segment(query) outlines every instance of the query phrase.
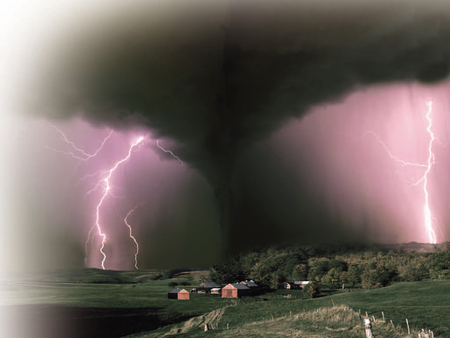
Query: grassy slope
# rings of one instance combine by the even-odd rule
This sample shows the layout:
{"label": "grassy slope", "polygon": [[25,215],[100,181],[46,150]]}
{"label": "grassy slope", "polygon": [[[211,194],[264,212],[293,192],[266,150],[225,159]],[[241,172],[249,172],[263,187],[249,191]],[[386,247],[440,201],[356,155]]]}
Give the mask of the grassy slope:
{"label": "grassy slope", "polygon": [[[450,288],[450,281],[423,281],[425,282],[401,283],[381,289],[366,291],[345,292],[331,296],[310,300],[301,300],[293,298],[288,298],[282,293],[276,293],[266,297],[269,301],[263,301],[262,297],[250,297],[244,298],[234,306],[226,308],[218,324],[218,330],[207,331],[208,336],[215,336],[252,337],[261,336],[272,337],[283,336],[283,332],[289,332],[293,336],[301,331],[303,337],[362,337],[364,331],[361,325],[361,320],[350,321],[342,327],[333,328],[331,323],[338,324],[342,321],[332,321],[325,315],[309,322],[303,318],[300,325],[298,320],[292,320],[297,316],[309,318],[319,309],[330,308],[334,301],[335,306],[346,305],[357,312],[350,311],[355,317],[360,308],[364,316],[366,310],[370,316],[374,315],[378,321],[373,330],[377,337],[406,337],[406,323],[404,319],[408,318],[411,328],[418,331],[422,328],[434,330],[437,337],[450,337],[450,306],[449,302]],[[170,327],[147,334],[137,335],[132,337],[157,337],[170,332],[175,333],[177,329]],[[190,330],[184,335],[195,337],[202,331],[205,321],[199,321],[196,326],[191,324]],[[381,324],[381,314],[383,310],[387,320],[387,324]],[[394,323],[396,331],[389,324],[390,319]],[[335,311],[347,312],[336,306]],[[177,323],[176,328],[181,329],[182,325]],[[225,330],[228,323],[231,330]],[[331,330],[343,329],[343,332]],[[341,316],[350,314],[345,313]]]}
{"label": "grassy slope", "polygon": [[[308,300],[301,299],[301,291],[279,290],[275,293],[254,297],[245,297],[240,300],[229,300],[209,295],[191,294],[191,301],[179,301],[167,299],[167,292],[171,289],[166,285],[170,281],[182,282],[188,279],[151,280],[152,271],[142,271],[138,274],[123,273],[94,270],[80,276],[73,271],[71,277],[82,278],[81,282],[73,283],[61,283],[62,278],[55,272],[54,279],[46,277],[44,281],[28,280],[23,284],[18,284],[0,291],[7,297],[2,297],[2,305],[32,304],[45,305],[59,305],[80,308],[131,309],[141,308],[145,311],[157,311],[158,318],[163,318],[165,323],[184,321],[158,330],[133,336],[136,337],[158,337],[170,332],[177,332],[194,337],[198,335],[247,337],[256,336],[283,336],[283,332],[290,332],[291,336],[302,333],[302,337],[361,337],[361,321],[358,316],[357,322],[350,320],[345,327],[339,327],[341,320],[333,322],[332,318],[343,316],[354,316],[359,309],[379,319],[383,310],[388,321],[392,320],[398,329],[405,331],[407,317],[412,328],[419,329],[431,329],[441,337],[450,337],[450,281],[427,281],[408,283],[401,283],[385,288],[369,291],[359,290],[342,292],[331,296]],[[331,310],[338,313],[333,314],[321,309],[315,319],[311,317],[317,309],[329,308],[334,304],[338,306],[344,305],[354,309],[356,313],[337,307]],[[378,337],[397,337],[394,332],[378,332]],[[202,329],[205,323],[219,329],[203,333]],[[377,324],[374,332],[385,327]],[[106,284],[95,283],[100,279],[104,280]],[[191,280],[192,287],[199,283]],[[113,284],[119,280],[125,284]],[[136,284],[129,284],[135,281],[140,281]],[[227,322],[230,329],[226,331]]]}
{"label": "grassy slope", "polygon": [[[327,337],[340,338],[356,338],[364,336],[364,327],[358,314],[349,308],[344,306],[337,307],[323,308],[280,317],[277,317],[246,323],[242,325],[225,329],[211,330],[207,332],[193,328],[184,336],[188,337],[237,337],[241,338],[248,337],[310,337],[323,338]],[[384,324],[379,321],[373,324],[375,337],[408,337],[403,330]],[[153,337],[170,336],[177,331],[173,330],[163,335],[156,333],[140,337]]]}

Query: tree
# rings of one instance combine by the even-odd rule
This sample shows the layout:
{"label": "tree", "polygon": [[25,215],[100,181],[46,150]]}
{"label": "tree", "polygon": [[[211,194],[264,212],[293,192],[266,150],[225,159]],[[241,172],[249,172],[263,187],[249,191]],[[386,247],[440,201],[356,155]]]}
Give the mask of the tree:
{"label": "tree", "polygon": [[333,259],[334,260],[330,260],[328,264],[330,270],[334,268],[339,269],[342,271],[347,271],[348,269],[348,265],[345,261]]}
{"label": "tree", "polygon": [[276,289],[280,288],[282,284],[286,281],[286,279],[281,270],[276,270],[278,271],[273,272],[271,276],[270,287],[270,288],[275,289]]}
{"label": "tree", "polygon": [[354,284],[361,282],[361,270],[357,265],[353,264],[351,265],[350,265],[348,270],[347,273],[347,282],[351,284],[353,288],[356,285]]}
{"label": "tree", "polygon": [[314,282],[311,282],[304,286],[303,291],[307,296],[309,298],[314,298],[318,296],[320,292],[318,285]]}
{"label": "tree", "polygon": [[257,281],[259,285],[266,288],[270,288],[272,285],[272,273],[274,272],[270,266],[264,264],[259,262],[253,268],[251,272],[251,275],[253,279]]}
{"label": "tree", "polygon": [[320,259],[315,259],[311,260],[310,264],[310,268],[308,276],[308,279],[311,281],[320,282],[323,277],[328,273],[329,269],[329,259],[325,258],[318,258]]}
{"label": "tree", "polygon": [[342,272],[343,272],[341,268],[336,268],[336,267],[329,270],[328,273],[321,278],[321,283],[328,286],[332,288],[336,288],[342,284],[341,276]]}
{"label": "tree", "polygon": [[430,276],[434,279],[450,279],[450,245],[448,245],[446,250],[442,252],[436,252],[432,255],[430,265]]}
{"label": "tree", "polygon": [[211,280],[219,284],[226,283],[226,284],[239,282],[245,279],[247,274],[245,270],[242,267],[239,261],[235,259],[231,259],[223,264],[218,264],[213,266],[210,270],[209,276]]}
{"label": "tree", "polygon": [[308,267],[306,264],[298,264],[300,265],[296,265],[294,269],[292,274],[292,278],[294,281],[298,281],[307,280],[309,268]]}
{"label": "tree", "polygon": [[408,281],[419,281],[428,277],[429,277],[428,270],[424,264],[417,259],[413,258],[408,260],[408,261],[403,263],[399,263],[397,267],[401,280]]}
{"label": "tree", "polygon": [[178,284],[177,282],[172,282],[174,281],[168,283],[168,285],[169,287],[174,288],[179,285]]}
{"label": "tree", "polygon": [[389,276],[389,271],[383,267],[378,267],[380,268],[367,270],[361,275],[361,280],[363,288],[367,289],[378,288],[384,286],[386,286],[389,282],[390,281]]}

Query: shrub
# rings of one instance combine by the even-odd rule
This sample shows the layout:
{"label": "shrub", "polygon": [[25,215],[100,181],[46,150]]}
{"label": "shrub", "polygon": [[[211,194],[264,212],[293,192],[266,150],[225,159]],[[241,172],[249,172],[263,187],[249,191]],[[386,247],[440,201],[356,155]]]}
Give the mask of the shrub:
{"label": "shrub", "polygon": [[303,291],[308,297],[309,298],[314,298],[318,296],[320,292],[318,285],[314,282],[310,282],[310,283],[306,285],[303,289]]}
{"label": "shrub", "polygon": [[163,274],[159,273],[156,274],[150,277],[152,278],[149,279],[154,280],[158,280],[163,278]]}
{"label": "shrub", "polygon": [[168,285],[169,287],[174,288],[179,284],[176,282],[169,282]]}

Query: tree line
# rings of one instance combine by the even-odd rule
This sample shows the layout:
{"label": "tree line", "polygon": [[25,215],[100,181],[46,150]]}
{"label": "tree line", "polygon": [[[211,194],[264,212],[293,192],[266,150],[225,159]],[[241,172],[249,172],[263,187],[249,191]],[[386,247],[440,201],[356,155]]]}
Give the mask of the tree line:
{"label": "tree line", "polygon": [[400,249],[391,249],[381,246],[342,245],[338,246],[294,246],[286,247],[274,246],[237,255],[229,258],[225,263],[215,265],[210,268],[209,279],[220,284],[237,282],[247,279],[253,279],[263,287],[274,289],[279,288],[285,281],[296,281],[307,280],[319,285],[326,286],[330,288],[339,288],[344,284],[350,286],[360,285],[367,289],[382,287],[394,282],[403,281],[418,281],[426,279],[450,279],[450,246],[448,243],[445,250],[436,247],[434,252],[410,252]]}

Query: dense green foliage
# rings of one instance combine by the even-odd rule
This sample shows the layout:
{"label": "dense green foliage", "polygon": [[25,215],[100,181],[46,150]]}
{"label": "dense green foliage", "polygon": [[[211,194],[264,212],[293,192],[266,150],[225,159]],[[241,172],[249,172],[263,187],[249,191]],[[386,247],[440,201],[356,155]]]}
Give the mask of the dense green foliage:
{"label": "dense green foliage", "polygon": [[303,289],[303,293],[309,298],[314,298],[318,296],[319,294],[319,289],[318,285],[314,282],[307,284]]}
{"label": "dense green foliage", "polygon": [[272,247],[239,255],[222,264],[215,265],[210,270],[210,279],[218,283],[229,283],[251,278],[264,287],[275,289],[280,287],[283,282],[290,281],[308,280],[330,288],[338,288],[345,284],[353,286],[360,284],[364,288],[369,289],[381,287],[397,281],[418,281],[428,279],[450,279],[450,245],[444,250],[437,249],[433,252],[409,252],[402,250],[395,250],[380,246],[363,247],[359,246],[319,247]]}

